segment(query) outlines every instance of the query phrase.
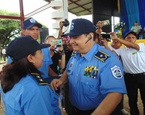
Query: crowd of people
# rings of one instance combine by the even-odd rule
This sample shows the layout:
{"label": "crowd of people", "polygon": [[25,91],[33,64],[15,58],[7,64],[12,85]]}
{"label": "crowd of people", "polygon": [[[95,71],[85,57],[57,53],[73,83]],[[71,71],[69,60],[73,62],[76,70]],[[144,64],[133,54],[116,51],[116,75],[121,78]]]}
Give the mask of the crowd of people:
{"label": "crowd of people", "polygon": [[[60,22],[60,28],[58,38],[50,35],[47,36],[44,43],[38,43],[38,39],[40,34],[40,28],[43,26],[33,18],[29,18],[23,21],[22,36],[16,38],[12,41],[10,43],[6,49],[6,53],[8,56],[8,62],[3,68],[0,74],[2,93],[2,97],[5,108],[5,115],[42,115],[40,114],[49,115],[62,115],[59,104],[60,95],[64,96],[61,100],[62,105],[68,115],[125,115],[123,104],[124,94],[127,94],[128,98],[128,102],[130,109],[130,115],[139,115],[139,111],[137,105],[138,95],[138,91],[140,91],[142,103],[144,108],[145,102],[145,45],[142,43],[137,44],[135,43],[137,39],[139,31],[133,28],[122,38],[118,38],[115,32],[109,32],[112,41],[110,45],[106,39],[101,35],[103,26],[99,20],[97,24],[98,28],[96,29],[95,25],[90,21],[86,19],[76,19],[72,20],[69,33],[63,34],[63,21]],[[53,42],[59,39],[63,43],[58,45]]]}

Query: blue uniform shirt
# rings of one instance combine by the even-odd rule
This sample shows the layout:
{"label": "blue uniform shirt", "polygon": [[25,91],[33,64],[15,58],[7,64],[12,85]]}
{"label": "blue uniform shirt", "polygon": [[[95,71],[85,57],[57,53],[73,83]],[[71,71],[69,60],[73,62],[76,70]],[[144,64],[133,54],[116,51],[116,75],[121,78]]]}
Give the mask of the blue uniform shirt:
{"label": "blue uniform shirt", "polygon": [[43,61],[43,65],[38,69],[43,73],[42,77],[44,78],[48,78],[48,66],[52,64],[52,60],[50,56],[50,50],[47,48],[43,48],[42,51],[44,55]]}
{"label": "blue uniform shirt", "polygon": [[123,72],[123,68],[121,63],[118,58],[114,53],[107,50],[101,46],[94,44],[94,45],[88,53],[82,57],[77,53],[73,56],[70,59],[67,65],[66,71],[67,71],[68,78],[69,82],[70,100],[72,104],[76,107],[81,110],[87,110],[94,109],[100,104],[102,100],[106,97],[107,93],[112,92],[126,93],[126,89],[124,81]]}
{"label": "blue uniform shirt", "polygon": [[46,85],[42,86],[43,85],[39,85],[39,83],[35,81],[33,77],[29,75],[27,75],[27,76],[23,78],[17,83],[14,86],[11,90],[6,93],[2,93],[2,96],[5,108],[5,115],[61,115],[61,112],[58,106],[58,96],[51,88]]}
{"label": "blue uniform shirt", "polygon": [[[41,49],[44,55],[43,59],[43,63],[41,67],[38,69],[43,73],[42,76],[44,78],[48,78],[48,66],[52,64],[52,61],[50,55],[50,50],[48,48],[44,48],[42,49]],[[12,62],[12,60],[8,55],[8,62],[7,60],[8,63]]]}

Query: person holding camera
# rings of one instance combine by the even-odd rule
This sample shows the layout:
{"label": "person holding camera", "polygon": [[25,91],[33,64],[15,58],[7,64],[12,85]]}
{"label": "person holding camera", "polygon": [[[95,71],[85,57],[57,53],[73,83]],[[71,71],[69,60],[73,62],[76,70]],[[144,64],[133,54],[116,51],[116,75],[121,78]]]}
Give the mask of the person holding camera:
{"label": "person holding camera", "polygon": [[[64,71],[69,60],[72,54],[73,50],[71,44],[69,43],[70,39],[70,37],[68,36],[64,36],[63,33],[64,35],[63,28],[65,26],[63,21],[60,21],[59,26],[60,26],[59,31],[58,39],[59,38],[63,39],[62,40],[65,53],[65,67],[63,71]],[[61,86],[63,90],[61,91],[64,93],[62,93],[64,97],[63,99],[64,105],[63,111],[67,113],[69,115],[73,115],[73,107],[69,99],[69,86],[67,82],[62,86]]]}
{"label": "person holding camera", "polygon": [[[126,46],[124,47],[118,48],[120,49],[116,51],[121,57],[124,68],[125,74],[125,82],[127,90],[127,95],[129,100],[129,104],[130,110],[131,115],[139,115],[139,110],[137,105],[138,95],[138,91],[140,91],[141,99],[144,107],[145,107],[145,47],[144,43],[136,43],[137,38],[137,34],[135,32],[131,31],[127,33],[126,33],[123,39],[118,38],[114,32],[110,34],[113,36],[111,38],[120,42],[124,45]],[[143,113],[145,113],[145,108],[144,108],[143,109]]]}
{"label": "person holding camera", "polygon": [[122,98],[122,94],[126,93],[126,89],[124,81],[123,72],[123,68],[121,63],[115,54],[110,51],[107,50],[99,45],[95,43],[96,33],[96,28],[93,24],[93,23],[86,19],[74,19],[71,24],[70,31],[67,35],[71,36],[70,37],[70,44],[72,45],[73,49],[76,53],[73,53],[73,54],[68,63],[66,69],[60,79],[54,79],[51,83],[51,87],[52,87],[57,90],[61,85],[68,81],[69,87],[69,97],[71,102],[73,106],[74,111],[73,115],[120,115],[119,110],[118,112],[114,111],[116,107],[120,102]]}
{"label": "person holding camera", "polygon": [[[51,46],[49,47],[50,51],[50,54],[53,64],[50,65],[48,69],[50,70],[48,70],[49,72],[49,78],[50,76],[49,83],[50,83],[53,78],[54,80],[54,77],[59,78],[59,75],[62,73],[59,71],[65,68],[65,54],[63,48],[62,42],[61,39],[56,39],[54,36],[47,36],[45,40],[45,44],[50,44]],[[59,41],[60,40],[61,44],[58,43]]]}
{"label": "person holding camera", "polygon": [[104,26],[110,25],[110,21],[108,20],[104,20],[102,21],[98,21],[96,24],[96,33],[99,34],[106,34],[106,32],[103,32],[102,27],[103,29],[103,25]]}
{"label": "person holding camera", "polygon": [[[105,37],[104,39],[101,35],[100,37],[102,38],[98,38],[96,39],[100,39],[100,43],[99,44],[108,50],[109,50],[116,54],[121,62],[122,62],[121,56],[117,53],[117,49],[118,51],[119,49],[122,45],[122,43],[117,40],[114,39],[113,38],[111,43],[108,43],[108,42]],[[124,99],[124,95],[121,101],[117,107],[116,109],[120,110],[122,113],[122,115],[130,115],[128,111],[124,109],[123,101]]]}
{"label": "person holding camera", "polygon": [[[50,44],[51,46],[49,47],[50,51],[50,54],[53,64],[50,65],[48,69],[50,70],[48,70],[49,72],[49,77],[47,81],[48,83],[52,83],[50,82],[54,79],[59,79],[61,74],[62,74],[63,70],[65,67],[65,57],[66,57],[63,46],[62,41],[61,39],[57,39],[53,36],[48,36],[50,35],[46,36],[45,43],[46,44]],[[60,100],[60,104],[63,110],[64,106],[64,102],[63,100],[64,96],[62,95],[63,93],[62,88],[61,88],[56,92],[59,94]]]}

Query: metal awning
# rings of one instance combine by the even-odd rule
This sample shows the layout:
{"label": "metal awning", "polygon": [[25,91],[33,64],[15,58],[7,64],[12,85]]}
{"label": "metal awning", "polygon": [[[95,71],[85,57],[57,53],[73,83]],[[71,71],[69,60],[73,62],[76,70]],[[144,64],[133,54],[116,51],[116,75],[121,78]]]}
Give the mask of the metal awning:
{"label": "metal awning", "polygon": [[73,14],[78,15],[76,16],[87,15],[92,14],[92,0],[68,0],[68,11],[72,13]]}

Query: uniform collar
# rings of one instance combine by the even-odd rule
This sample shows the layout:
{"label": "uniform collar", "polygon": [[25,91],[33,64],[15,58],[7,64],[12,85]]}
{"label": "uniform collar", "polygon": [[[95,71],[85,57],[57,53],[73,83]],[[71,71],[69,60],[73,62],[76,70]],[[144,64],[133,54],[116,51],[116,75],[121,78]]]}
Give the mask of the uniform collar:
{"label": "uniform collar", "polygon": [[88,53],[84,55],[84,58],[89,61],[92,60],[92,59],[94,56],[98,48],[98,44],[95,43],[91,49],[90,49]]}

